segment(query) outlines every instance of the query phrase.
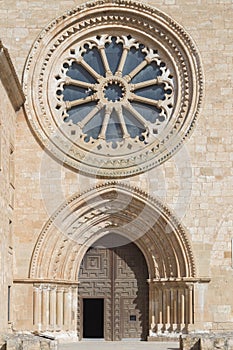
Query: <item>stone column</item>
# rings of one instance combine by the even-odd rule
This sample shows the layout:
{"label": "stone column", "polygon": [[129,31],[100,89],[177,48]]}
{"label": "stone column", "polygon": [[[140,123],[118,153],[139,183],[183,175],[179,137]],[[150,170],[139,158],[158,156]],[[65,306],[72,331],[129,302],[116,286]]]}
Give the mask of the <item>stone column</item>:
{"label": "stone column", "polygon": [[185,291],[182,287],[180,296],[181,298],[181,323],[180,321],[181,325],[181,329],[185,328],[184,327],[185,321]]}
{"label": "stone column", "polygon": [[188,285],[188,291],[189,297],[188,295],[189,307],[189,311],[188,322],[189,324],[193,324],[193,285],[189,284],[191,285]]}
{"label": "stone column", "polygon": [[50,328],[52,331],[56,331],[56,285],[52,285],[54,286],[51,286],[49,296],[50,301],[49,306],[49,322]]}
{"label": "stone column", "polygon": [[77,332],[77,316],[78,298],[78,287],[75,285],[71,287],[72,300],[71,301],[71,329],[72,331]]}
{"label": "stone column", "polygon": [[167,321],[167,295],[165,287],[163,287],[162,292],[162,321],[163,325],[166,325]]}
{"label": "stone column", "polygon": [[182,317],[181,302],[181,290],[182,289],[178,288],[177,295],[177,323],[180,330],[181,330]]}
{"label": "stone column", "polygon": [[170,294],[170,320],[171,328],[173,331],[174,317],[174,287],[171,287]]}
{"label": "stone column", "polygon": [[177,313],[178,315],[177,299],[177,292],[178,294],[177,288],[174,288],[173,291],[173,329],[174,331],[177,327],[178,320],[178,316]]}
{"label": "stone column", "polygon": [[160,286],[159,290],[158,291],[158,322],[157,329],[158,333],[160,332],[163,326],[163,291]]}
{"label": "stone column", "polygon": [[42,330],[44,331],[48,330],[49,320],[49,286],[45,285],[42,288]]}
{"label": "stone column", "polygon": [[153,282],[149,282],[149,318],[151,326],[150,332],[154,333],[156,324],[156,320],[155,311],[156,313],[155,307],[156,309],[155,302],[155,293],[154,286]]}
{"label": "stone column", "polygon": [[71,330],[71,314],[72,300],[72,296],[71,291],[69,286],[64,289],[64,322],[65,330],[67,331]]}
{"label": "stone column", "polygon": [[171,297],[170,299],[171,293],[170,288],[166,288],[165,290],[166,298],[166,329],[167,331],[170,327],[171,319]]}
{"label": "stone column", "polygon": [[62,287],[58,287],[57,289],[56,304],[56,318],[58,330],[62,330],[63,328],[63,308],[64,310],[63,299],[64,289]]}
{"label": "stone column", "polygon": [[33,288],[33,323],[36,329],[36,330],[40,331],[41,329],[41,288],[39,285],[35,285]]}

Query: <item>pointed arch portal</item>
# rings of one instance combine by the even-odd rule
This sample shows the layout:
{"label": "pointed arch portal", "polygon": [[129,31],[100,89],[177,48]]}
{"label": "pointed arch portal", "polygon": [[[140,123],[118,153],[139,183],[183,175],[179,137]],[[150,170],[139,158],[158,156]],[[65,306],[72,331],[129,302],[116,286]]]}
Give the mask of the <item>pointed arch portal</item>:
{"label": "pointed arch portal", "polygon": [[[102,298],[104,307],[111,302],[107,297],[108,292],[98,294],[93,286],[95,281],[101,279],[107,259],[111,260],[110,278],[110,289],[113,294],[113,283],[116,279],[112,272],[117,261],[128,270],[127,259],[119,261],[120,250],[130,245],[138,255],[137,259],[145,261],[145,268],[140,278],[136,277],[137,273],[131,269],[132,273],[136,279],[133,283],[143,279],[149,289],[147,298],[141,302],[146,305],[139,328],[143,339],[149,333],[153,335],[164,331],[179,332],[193,322],[193,290],[196,279],[195,272],[195,266],[191,248],[184,228],[177,220],[172,212],[158,200],[139,190],[123,184],[113,182],[102,185],[83,194],[73,196],[57,210],[44,227],[38,239],[32,256],[29,277],[34,283],[34,318],[35,328],[60,330],[79,331],[78,336],[83,337],[83,319],[84,315],[81,310],[84,305],[83,298],[91,299]],[[119,339],[126,336],[120,330],[118,335],[113,336],[109,327],[108,331],[103,331],[106,339]],[[85,277],[91,272],[84,269],[84,264],[96,270],[91,275],[94,280],[85,286]],[[43,314],[43,303],[49,303],[51,315]],[[101,242],[105,244],[104,250],[98,256],[98,246]],[[95,259],[87,261],[91,253],[94,253]],[[122,325],[124,317],[119,320],[119,330]],[[132,319],[138,316],[133,312]],[[109,256],[104,260],[104,254]],[[105,312],[105,325],[107,317]]]}

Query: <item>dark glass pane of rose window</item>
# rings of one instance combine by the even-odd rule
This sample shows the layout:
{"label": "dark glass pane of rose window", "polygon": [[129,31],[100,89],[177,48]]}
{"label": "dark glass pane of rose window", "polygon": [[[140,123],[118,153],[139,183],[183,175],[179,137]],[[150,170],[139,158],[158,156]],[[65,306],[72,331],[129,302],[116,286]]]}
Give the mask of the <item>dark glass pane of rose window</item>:
{"label": "dark glass pane of rose window", "polygon": [[69,122],[71,119],[75,125],[76,124],[84,119],[84,117],[90,113],[96,105],[96,102],[91,102],[84,105],[76,106],[69,110],[69,116],[65,118],[64,122]]}
{"label": "dark glass pane of rose window", "polygon": [[90,137],[97,139],[101,131],[103,121],[105,112],[103,108],[102,110],[97,113],[85,126],[83,129],[83,133],[88,135]]}
{"label": "dark glass pane of rose window", "polygon": [[141,44],[139,49],[132,47],[128,53],[125,63],[123,71],[123,76],[128,74],[129,73],[141,63],[144,59],[146,54],[141,51],[141,50],[143,47]]}
{"label": "dark glass pane of rose window", "polygon": [[118,67],[121,57],[123,49],[123,47],[121,43],[116,44],[116,38],[114,37],[113,36],[111,44],[107,43],[105,47],[105,52],[108,60],[109,66],[113,74],[115,73]]}
{"label": "dark glass pane of rose window", "polygon": [[156,121],[159,117],[160,111],[161,113],[160,109],[159,109],[154,106],[146,104],[133,102],[131,104],[136,111],[139,112],[144,119],[151,122],[151,123],[155,123]]}
{"label": "dark glass pane of rose window", "polygon": [[73,101],[79,99],[85,98],[91,94],[92,94],[91,90],[89,94],[86,89],[76,86],[70,85],[66,85],[65,87],[64,85],[63,96],[63,100],[66,101]]}
{"label": "dark glass pane of rose window", "polygon": [[67,72],[67,76],[72,78],[73,79],[79,80],[92,83],[96,83],[96,81],[91,74],[88,73],[81,65],[74,62],[69,68]]}
{"label": "dark glass pane of rose window", "polygon": [[134,138],[141,135],[145,130],[144,126],[126,109],[124,108],[123,110],[125,123],[126,123],[127,130],[131,137],[132,138]]}
{"label": "dark glass pane of rose window", "polygon": [[159,66],[155,63],[157,62],[152,62],[152,63],[143,68],[132,80],[131,82],[134,84],[149,80],[154,79],[161,75],[161,71]]}
{"label": "dark glass pane of rose window", "polygon": [[102,76],[105,74],[105,71],[100,54],[97,48],[95,47],[94,47],[91,49],[90,50],[87,46],[87,50],[86,53],[83,54],[83,58],[85,62],[89,64],[94,70]]}
{"label": "dark glass pane of rose window", "polygon": [[149,99],[156,100],[164,100],[165,98],[165,93],[164,86],[163,84],[161,85],[155,85],[151,86],[136,90],[135,93],[136,95],[144,97]]}
{"label": "dark glass pane of rose window", "polygon": [[110,118],[106,133],[106,140],[109,141],[118,141],[122,140],[123,137],[122,128],[118,118],[114,111]]}

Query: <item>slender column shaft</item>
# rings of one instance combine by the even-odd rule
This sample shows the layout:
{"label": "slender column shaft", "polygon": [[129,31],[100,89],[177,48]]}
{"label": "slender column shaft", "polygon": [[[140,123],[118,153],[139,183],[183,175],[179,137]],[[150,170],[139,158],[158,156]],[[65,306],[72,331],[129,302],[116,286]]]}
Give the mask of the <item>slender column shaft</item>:
{"label": "slender column shaft", "polygon": [[73,331],[77,331],[77,300],[78,291],[76,286],[72,287],[72,298],[71,305],[72,303],[71,315],[72,329]]}
{"label": "slender column shaft", "polygon": [[163,296],[162,292],[163,293],[161,289],[159,291],[159,324],[162,324],[163,322],[163,298],[162,294]]}
{"label": "slender column shaft", "polygon": [[193,324],[193,287],[191,286],[189,286],[189,324]]}
{"label": "slender column shaft", "polygon": [[56,329],[56,287],[52,287],[52,290],[51,288],[49,296],[50,300],[50,304],[49,306],[50,314],[50,318],[49,320],[50,328],[55,331]]}
{"label": "slender column shaft", "polygon": [[156,324],[160,323],[159,314],[159,293],[157,287],[154,292],[155,302],[155,306],[154,304],[155,310],[155,322]]}
{"label": "slender column shaft", "polygon": [[170,313],[171,309],[170,300],[170,289],[166,289],[166,323],[169,324],[170,324]]}
{"label": "slender column shaft", "polygon": [[163,305],[162,304],[163,311],[163,318],[162,323],[165,324],[166,324],[167,319],[166,315],[167,317],[166,313],[167,309],[167,299],[166,290],[164,289],[162,290],[163,296],[162,295]]}
{"label": "slender column shaft", "polygon": [[182,288],[181,295],[181,324],[184,324],[185,322],[185,298],[184,291]]}
{"label": "slender column shaft", "polygon": [[155,294],[154,285],[151,283],[150,282],[149,289],[149,300],[150,304],[149,311],[150,313],[149,318],[151,321],[151,329],[153,332],[155,325]]}
{"label": "slender column shaft", "polygon": [[178,323],[177,310],[177,289],[175,289],[173,295],[174,299],[173,300],[173,323],[176,324]]}
{"label": "slender column shaft", "polygon": [[49,291],[48,287],[44,287],[42,290],[42,326],[43,330],[47,330],[48,329],[49,319]]}
{"label": "slender column shaft", "polygon": [[174,322],[174,289],[172,286],[170,293],[170,323],[173,324]]}
{"label": "slender column shaft", "polygon": [[179,287],[177,295],[177,316],[178,320],[177,318],[177,323],[180,324],[182,323],[182,318],[181,314],[182,316],[181,303],[181,291]]}
{"label": "slender column shaft", "polygon": [[66,288],[64,291],[64,321],[65,329],[68,330],[69,330],[70,319],[71,311],[71,302],[70,298],[69,289]]}
{"label": "slender column shaft", "polygon": [[39,287],[34,287],[33,294],[33,324],[37,327],[39,327],[39,324],[41,324],[41,289],[40,291]]}
{"label": "slender column shaft", "polygon": [[57,291],[57,296],[56,300],[57,302],[56,306],[57,316],[57,323],[58,329],[62,329],[63,323],[63,289],[60,289],[60,287]]}

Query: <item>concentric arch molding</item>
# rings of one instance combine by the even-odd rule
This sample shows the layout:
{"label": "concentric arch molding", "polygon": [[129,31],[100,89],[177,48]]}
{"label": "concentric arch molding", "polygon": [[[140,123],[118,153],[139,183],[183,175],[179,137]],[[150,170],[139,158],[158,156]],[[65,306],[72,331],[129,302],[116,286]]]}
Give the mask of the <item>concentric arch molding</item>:
{"label": "concentric arch molding", "polygon": [[35,134],[45,148],[60,161],[82,172],[101,177],[125,177],[146,171],[166,161],[180,148],[192,129],[199,112],[203,91],[203,81],[201,64],[198,52],[191,38],[180,25],[158,10],[142,3],[131,1],[112,1],[105,0],[87,3],[69,11],[49,24],[41,33],[35,42],[28,57],[24,71],[23,86],[26,97],[25,108],[28,120]]}

